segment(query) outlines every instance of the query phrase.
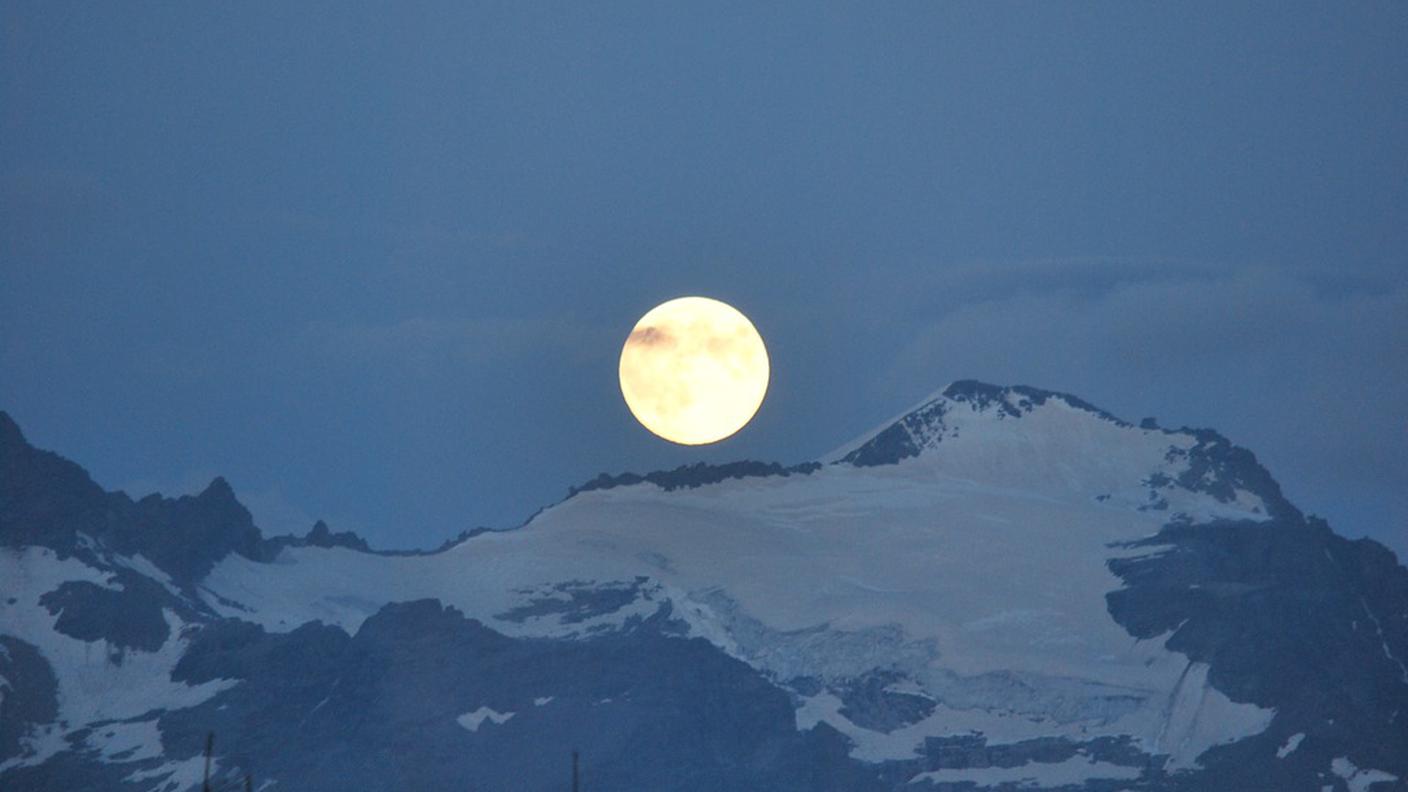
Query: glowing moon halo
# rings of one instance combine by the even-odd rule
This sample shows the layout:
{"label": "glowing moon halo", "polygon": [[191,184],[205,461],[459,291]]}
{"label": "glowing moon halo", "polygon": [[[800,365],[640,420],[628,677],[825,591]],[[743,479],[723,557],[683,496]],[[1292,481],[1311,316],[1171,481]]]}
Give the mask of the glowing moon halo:
{"label": "glowing moon halo", "polygon": [[740,312],[725,303],[705,297],[681,297],[665,302],[646,313],[637,323],[623,346],[619,367],[621,391],[632,414],[652,433],[678,444],[695,445],[717,442],[735,433],[750,421],[763,401],[769,381],[769,361],[762,339],[751,322]]}

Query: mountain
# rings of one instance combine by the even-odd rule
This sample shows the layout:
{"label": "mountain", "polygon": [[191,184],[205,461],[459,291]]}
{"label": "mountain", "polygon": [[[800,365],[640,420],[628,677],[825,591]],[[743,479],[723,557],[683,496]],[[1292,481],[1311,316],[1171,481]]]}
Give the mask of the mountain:
{"label": "mountain", "polygon": [[790,467],[753,462],[594,478],[513,531],[478,531],[433,553],[385,554],[320,523],[305,538],[262,538],[223,479],[195,497],[139,499],[102,491],[77,465],[30,446],[7,415],[0,421],[0,788],[186,790],[199,785],[205,734],[216,733],[214,772],[225,784],[248,773],[271,789],[565,789],[575,748],[585,790],[957,790],[997,788],[1107,790],[1356,790],[1408,788],[1408,571],[1379,543],[1346,539],[1294,508],[1255,456],[1213,431],[1129,424],[1069,394],[960,381],[819,461]]}

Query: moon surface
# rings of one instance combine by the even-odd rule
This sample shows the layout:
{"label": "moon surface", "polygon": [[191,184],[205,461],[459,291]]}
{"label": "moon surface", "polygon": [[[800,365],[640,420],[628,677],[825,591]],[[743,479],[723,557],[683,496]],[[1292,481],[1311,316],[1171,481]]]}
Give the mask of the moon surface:
{"label": "moon surface", "polygon": [[650,432],[670,441],[688,446],[717,442],[737,432],[751,420],[763,401],[769,381],[769,360],[761,337],[747,317],[723,301],[693,296],[673,299],[650,310],[637,323],[623,346],[619,367],[620,387],[630,411]]}

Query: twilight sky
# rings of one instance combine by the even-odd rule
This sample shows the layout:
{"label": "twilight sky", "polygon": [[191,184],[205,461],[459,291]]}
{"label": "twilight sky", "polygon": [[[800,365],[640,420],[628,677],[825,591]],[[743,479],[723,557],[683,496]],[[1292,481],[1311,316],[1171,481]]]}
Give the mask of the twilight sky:
{"label": "twilight sky", "polygon": [[[431,546],[469,526],[511,527],[595,474],[744,458],[796,462],[822,454],[950,381],[967,377],[1070,391],[1127,419],[1213,427],[1259,454],[1294,502],[1350,536],[1372,535],[1408,555],[1408,3],[1218,3],[607,4],[73,3],[7,2],[0,6],[0,401],[35,443],[79,461],[106,487],[181,494],[225,474],[267,533],[304,532],[317,516],[383,547]],[[687,293],[723,298],[748,314],[766,339],[774,368],[769,400],[742,435],[705,449],[668,446],[635,424],[618,394],[616,356],[635,319],[658,302]]]}

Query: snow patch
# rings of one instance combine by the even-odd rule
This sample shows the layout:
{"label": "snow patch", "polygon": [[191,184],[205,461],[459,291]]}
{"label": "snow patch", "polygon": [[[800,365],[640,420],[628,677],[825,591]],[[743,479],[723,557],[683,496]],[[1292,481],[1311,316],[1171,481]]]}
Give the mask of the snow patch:
{"label": "snow patch", "polygon": [[97,728],[84,740],[87,746],[96,750],[106,762],[133,762],[162,757],[163,747],[157,719],[147,721],[111,723]]}
{"label": "snow patch", "polygon": [[463,728],[476,733],[486,720],[498,725],[502,725],[517,714],[513,712],[501,713],[486,706],[482,706],[476,710],[459,716],[456,720]]}
{"label": "snow patch", "polygon": [[1274,718],[1275,710],[1233,702],[1208,682],[1209,665],[1205,663],[1189,663],[1184,675],[1168,699],[1163,726],[1154,744],[1154,752],[1170,754],[1164,769],[1172,771],[1198,768],[1197,758],[1211,747],[1264,731]]}
{"label": "snow patch", "polygon": [[185,600],[185,596],[175,584],[171,576],[139,553],[132,556],[114,556],[111,560],[118,565],[123,566],[158,582],[172,595]]}
{"label": "snow patch", "polygon": [[0,763],[0,775],[12,768],[38,765],[42,764],[54,755],[70,747],[64,737],[65,731],[57,724],[52,723],[39,726],[22,737],[20,754]]}
{"label": "snow patch", "polygon": [[1374,784],[1397,781],[1398,776],[1376,769],[1360,769],[1346,757],[1336,757],[1331,764],[1331,772],[1343,779],[1351,792],[1367,792]]}
{"label": "snow patch", "polygon": [[[125,781],[134,783],[158,778],[158,784],[150,788],[150,792],[174,792],[191,789],[199,786],[204,778],[205,760],[202,754],[187,759],[168,762],[155,768],[137,771],[126,777]],[[218,758],[213,758],[211,764],[211,778],[217,778],[219,763]]]}
{"label": "snow patch", "polygon": [[1284,759],[1297,749],[1305,737],[1305,733],[1297,733],[1290,736],[1283,745],[1278,748],[1276,755],[1278,759]]}

